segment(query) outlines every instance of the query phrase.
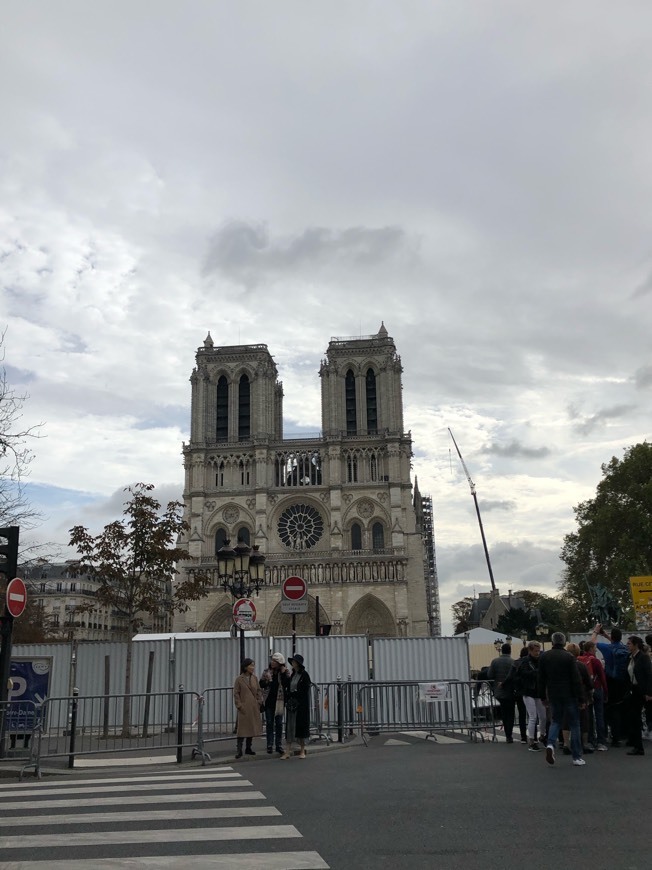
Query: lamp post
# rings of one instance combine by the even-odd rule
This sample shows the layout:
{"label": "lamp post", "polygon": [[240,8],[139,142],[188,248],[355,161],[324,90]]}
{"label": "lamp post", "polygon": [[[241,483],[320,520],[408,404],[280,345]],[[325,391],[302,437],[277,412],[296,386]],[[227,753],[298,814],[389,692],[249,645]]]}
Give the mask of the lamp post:
{"label": "lamp post", "polygon": [[494,642],[494,646],[497,654],[500,654],[503,642],[501,639],[496,639]]}
{"label": "lamp post", "polygon": [[522,630],[520,636],[522,641],[523,647],[525,647],[527,643],[528,639],[528,633],[526,630]]}
{"label": "lamp post", "polygon": [[542,645],[542,649],[545,649],[545,641],[548,637],[549,633],[549,629],[548,625],[542,622],[536,625],[535,631],[537,636],[540,640]]}
{"label": "lamp post", "polygon": [[[229,592],[234,600],[242,598],[249,598],[253,591],[258,595],[261,587],[264,583],[264,570],[265,556],[259,552],[258,546],[249,547],[240,537],[234,550],[230,547],[230,539],[225,540],[224,545],[217,551],[218,575],[219,581],[225,592]],[[244,628],[240,626],[240,650],[241,664],[245,657],[245,637]]]}

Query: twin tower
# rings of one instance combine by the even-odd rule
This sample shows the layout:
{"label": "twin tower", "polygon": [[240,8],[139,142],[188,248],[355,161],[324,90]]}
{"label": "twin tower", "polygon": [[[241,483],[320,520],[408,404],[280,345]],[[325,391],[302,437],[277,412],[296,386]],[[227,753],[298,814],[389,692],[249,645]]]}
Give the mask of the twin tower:
{"label": "twin tower", "polygon": [[331,339],[320,368],[322,429],[318,437],[283,437],[283,391],[275,362],[265,344],[216,347],[209,334],[197,352],[192,387],[190,443],[183,445],[185,472],[185,517],[190,529],[184,543],[191,557],[216,578],[212,592],[182,616],[177,630],[224,631],[232,626],[232,599],[218,583],[216,553],[227,538],[258,545],[265,558],[265,585],[257,601],[257,626],[267,635],[289,635],[292,617],[281,612],[281,584],[287,576],[302,576],[308,585],[309,612],[296,618],[298,634],[314,634],[317,596],[321,625],[330,625],[332,634],[365,634],[384,637],[429,635],[433,626],[433,606],[428,595],[428,542],[424,539],[420,497],[410,482],[411,438],[403,429],[402,366],[394,342],[382,324],[376,335]]}

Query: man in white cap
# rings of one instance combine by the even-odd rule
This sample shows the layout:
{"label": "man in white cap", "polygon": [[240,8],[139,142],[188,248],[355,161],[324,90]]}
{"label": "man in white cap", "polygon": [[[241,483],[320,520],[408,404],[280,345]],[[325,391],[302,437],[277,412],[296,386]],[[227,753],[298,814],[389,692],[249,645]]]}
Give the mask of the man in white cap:
{"label": "man in white cap", "polygon": [[284,684],[290,675],[285,658],[281,653],[275,652],[271,658],[269,667],[264,671],[260,679],[260,686],[263,691],[266,726],[267,754],[271,754],[274,750],[282,756],[284,750],[282,746],[284,703]]}

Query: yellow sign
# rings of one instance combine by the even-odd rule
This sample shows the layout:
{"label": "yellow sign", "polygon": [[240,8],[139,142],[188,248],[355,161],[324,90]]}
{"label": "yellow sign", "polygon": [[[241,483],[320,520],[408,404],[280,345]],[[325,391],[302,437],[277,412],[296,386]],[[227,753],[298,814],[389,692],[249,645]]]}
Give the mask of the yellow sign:
{"label": "yellow sign", "polygon": [[652,632],[652,576],[638,576],[630,578],[630,584],[635,614],[635,618],[637,630],[643,632]]}

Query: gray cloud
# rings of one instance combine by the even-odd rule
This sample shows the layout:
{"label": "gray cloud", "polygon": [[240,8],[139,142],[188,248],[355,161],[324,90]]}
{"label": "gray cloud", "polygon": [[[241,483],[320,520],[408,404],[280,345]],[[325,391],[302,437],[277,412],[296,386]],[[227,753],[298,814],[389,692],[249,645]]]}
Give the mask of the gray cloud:
{"label": "gray cloud", "polygon": [[518,458],[539,459],[550,455],[551,450],[547,447],[532,448],[525,446],[516,440],[513,440],[508,444],[503,445],[495,443],[489,444],[482,448],[482,453],[508,458]]}
{"label": "gray cloud", "polygon": [[482,500],[480,503],[482,511],[492,512],[493,511],[513,511],[516,507],[516,502],[509,500]]}
{"label": "gray cloud", "polygon": [[637,389],[645,389],[652,386],[652,365],[639,368],[635,373],[634,379]]}
{"label": "gray cloud", "polygon": [[265,276],[290,273],[304,268],[337,267],[353,272],[367,267],[379,265],[407,250],[407,239],[403,230],[397,227],[366,228],[354,227],[338,230],[310,226],[297,236],[272,238],[267,224],[242,221],[229,221],[217,232],[211,241],[202,268],[203,276],[215,273],[249,284],[262,280]]}
{"label": "gray cloud", "polygon": [[636,409],[636,405],[628,404],[620,404],[601,409],[591,415],[584,415],[573,405],[568,406],[568,414],[571,420],[575,421],[574,426],[575,431],[583,435],[588,435],[607,420],[612,420],[622,418]]}

